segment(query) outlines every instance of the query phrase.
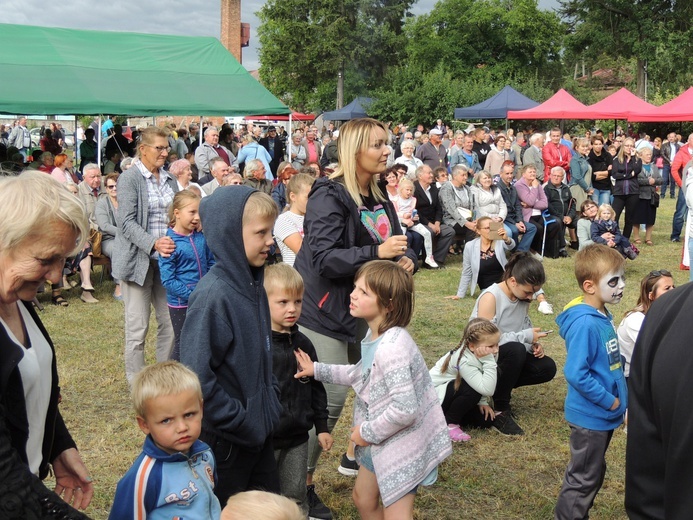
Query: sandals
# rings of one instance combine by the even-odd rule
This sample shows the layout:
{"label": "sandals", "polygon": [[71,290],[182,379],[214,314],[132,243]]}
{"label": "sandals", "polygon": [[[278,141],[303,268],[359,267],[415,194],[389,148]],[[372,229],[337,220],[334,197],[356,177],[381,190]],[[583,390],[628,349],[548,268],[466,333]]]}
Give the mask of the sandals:
{"label": "sandals", "polygon": [[642,240],[638,238],[639,239],[636,239],[632,242],[636,244],[641,244],[642,242]]}
{"label": "sandals", "polygon": [[69,305],[67,301],[60,295],[58,295],[52,297],[52,303],[57,306],[66,307]]}
{"label": "sandals", "polygon": [[654,245],[652,240],[647,240],[646,239],[645,244],[649,246],[653,246]]}

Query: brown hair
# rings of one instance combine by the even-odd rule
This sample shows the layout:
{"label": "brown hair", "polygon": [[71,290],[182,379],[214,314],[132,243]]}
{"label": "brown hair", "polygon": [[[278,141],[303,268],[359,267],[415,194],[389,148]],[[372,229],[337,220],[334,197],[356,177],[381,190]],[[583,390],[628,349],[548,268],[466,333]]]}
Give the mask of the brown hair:
{"label": "brown hair", "polygon": [[192,191],[185,189],[187,190],[182,190],[176,193],[168,210],[169,223],[169,227],[175,226],[176,222],[175,210],[180,210],[187,206],[194,201],[200,201],[201,197]]}
{"label": "brown hair", "polygon": [[137,157],[141,159],[141,150],[143,146],[151,146],[155,141],[157,137],[168,139],[169,133],[166,129],[161,127],[155,126],[151,126],[146,128],[140,132],[140,138],[139,143],[137,149]]}
{"label": "brown hair", "polygon": [[366,286],[375,294],[379,308],[386,313],[380,325],[377,333],[382,334],[392,327],[406,327],[412,319],[414,304],[414,294],[413,275],[397,264],[388,260],[373,260],[360,267],[355,276],[355,280],[363,278]]}
{"label": "brown hair", "polygon": [[623,269],[625,262],[624,257],[615,249],[602,244],[592,244],[579,251],[575,256],[575,275],[580,289],[583,290],[583,285],[585,281],[589,280],[596,283],[605,275],[616,270]]}
{"label": "brown hair", "polygon": [[117,183],[119,176],[119,174],[117,173],[110,173],[104,177],[104,186],[107,186],[108,181],[111,180],[112,180]]}
{"label": "brown hair", "polygon": [[634,312],[641,312],[646,315],[653,302],[649,295],[654,290],[655,286],[660,279],[664,277],[673,278],[671,272],[661,269],[656,271],[652,271],[643,278],[640,285],[640,294],[636,306],[632,309],[626,312],[624,316],[627,316]]}
{"label": "brown hair", "polygon": [[454,385],[455,392],[459,389],[462,380],[459,368],[459,364],[463,354],[470,344],[474,345],[495,334],[500,334],[498,327],[490,321],[484,318],[472,318],[468,323],[463,332],[462,338],[459,344],[452,350],[448,354],[440,370],[441,375],[448,370],[450,362],[455,351],[459,351],[457,357],[455,366],[457,373]]}

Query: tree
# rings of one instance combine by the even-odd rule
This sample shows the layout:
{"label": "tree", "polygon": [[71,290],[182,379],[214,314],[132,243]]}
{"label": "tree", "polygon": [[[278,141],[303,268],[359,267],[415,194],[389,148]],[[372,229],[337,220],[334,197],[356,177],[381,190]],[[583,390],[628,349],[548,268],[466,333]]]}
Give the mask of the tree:
{"label": "tree", "polygon": [[690,84],[691,72],[687,64],[693,47],[690,20],[693,15],[693,4],[688,0],[562,0],[560,11],[570,26],[570,33],[566,40],[566,59],[571,60],[584,59],[591,64],[604,52],[624,60],[634,59],[636,64],[636,94],[644,98],[646,77],[661,88],[665,83],[679,85]]}
{"label": "tree", "polygon": [[346,98],[367,93],[382,83],[389,64],[397,60],[404,48],[406,40],[403,31],[403,20],[414,0],[269,0],[259,12],[261,24],[258,30],[261,45],[260,54],[260,77],[269,90],[286,102],[301,110],[320,110],[334,107],[338,71],[344,71]]}

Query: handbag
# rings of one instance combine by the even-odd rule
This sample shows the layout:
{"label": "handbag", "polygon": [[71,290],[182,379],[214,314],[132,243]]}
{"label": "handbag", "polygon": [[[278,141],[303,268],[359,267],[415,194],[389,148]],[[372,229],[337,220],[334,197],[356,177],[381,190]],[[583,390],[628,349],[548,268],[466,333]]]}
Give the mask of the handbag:
{"label": "handbag", "polygon": [[650,202],[651,206],[655,208],[658,208],[660,204],[660,194],[655,191],[653,191]]}
{"label": "handbag", "polygon": [[457,210],[462,218],[462,219],[466,220],[471,221],[473,216],[473,212],[470,210],[466,208],[462,207],[457,207]]}
{"label": "handbag", "polygon": [[102,233],[97,230],[91,229],[90,232],[89,239],[92,249],[92,253],[93,257],[102,257],[102,250],[101,246],[102,242]]}

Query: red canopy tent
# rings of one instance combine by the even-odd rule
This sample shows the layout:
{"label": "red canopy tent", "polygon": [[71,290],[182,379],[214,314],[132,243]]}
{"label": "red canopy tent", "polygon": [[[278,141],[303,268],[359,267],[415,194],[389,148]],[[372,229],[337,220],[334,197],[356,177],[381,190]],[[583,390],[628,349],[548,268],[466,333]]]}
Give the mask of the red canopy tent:
{"label": "red canopy tent", "polygon": [[598,119],[614,119],[625,120],[635,113],[648,112],[657,109],[657,107],[643,100],[624,88],[622,88],[600,101],[587,107],[592,113],[593,118]]}
{"label": "red canopy tent", "polygon": [[640,122],[662,122],[685,121],[693,121],[693,87],[690,87],[688,90],[672,100],[658,107],[653,107],[648,110],[637,111],[629,116],[627,121]]}
{"label": "red canopy tent", "polygon": [[595,118],[584,104],[580,102],[562,88],[559,91],[546,101],[535,108],[523,110],[508,111],[507,118],[509,119],[594,119]]}
{"label": "red canopy tent", "polygon": [[[245,116],[244,120],[257,120],[280,121],[289,121],[289,115],[248,115],[250,116]],[[316,116],[311,114],[304,114],[296,112],[292,112],[291,116],[291,120],[296,121],[311,121],[315,120]]]}

